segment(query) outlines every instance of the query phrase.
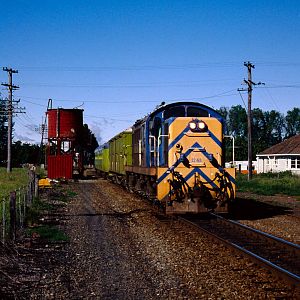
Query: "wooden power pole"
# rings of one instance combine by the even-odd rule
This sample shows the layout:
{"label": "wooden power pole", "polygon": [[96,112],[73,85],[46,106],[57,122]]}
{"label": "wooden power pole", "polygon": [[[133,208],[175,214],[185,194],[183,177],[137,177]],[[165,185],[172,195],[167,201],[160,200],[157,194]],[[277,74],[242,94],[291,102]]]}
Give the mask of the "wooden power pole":
{"label": "wooden power pole", "polygon": [[12,84],[12,74],[14,73],[18,73],[18,71],[6,67],[2,70],[8,72],[8,83],[2,83],[2,85],[8,87],[8,107],[7,111],[8,119],[8,132],[7,153],[7,173],[11,173],[12,169],[11,164],[11,159],[12,139],[12,127],[13,107],[13,99],[12,94],[13,90],[18,89],[19,87]]}
{"label": "wooden power pole", "polygon": [[252,81],[252,76],[251,72],[252,68],[256,67],[248,61],[244,63],[244,66],[246,66],[248,70],[248,80],[244,80],[244,81],[248,86],[248,110],[247,117],[248,139],[248,180],[252,180],[252,114],[251,110],[252,100],[252,89],[253,91],[252,85],[254,84]]}
{"label": "wooden power pole", "polygon": [[241,91],[247,91],[248,93],[248,110],[247,117],[248,137],[248,180],[251,180],[253,172],[252,171],[252,111],[251,107],[252,103],[252,94],[253,86],[260,85],[265,85],[265,83],[261,82],[256,83],[252,81],[252,75],[251,71],[256,67],[253,64],[248,61],[249,62],[244,62],[244,66],[247,67],[248,73],[248,80],[244,79],[244,83],[246,83],[248,87],[247,89],[238,89],[239,93]]}

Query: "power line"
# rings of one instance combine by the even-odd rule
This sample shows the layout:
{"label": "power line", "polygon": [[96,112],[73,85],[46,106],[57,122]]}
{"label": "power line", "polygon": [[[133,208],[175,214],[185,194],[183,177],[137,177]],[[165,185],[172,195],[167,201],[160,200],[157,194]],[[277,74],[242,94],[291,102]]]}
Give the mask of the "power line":
{"label": "power line", "polygon": [[18,66],[19,69],[25,71],[39,71],[37,72],[46,71],[59,71],[76,72],[89,71],[87,72],[110,71],[115,71],[113,70],[122,71],[146,71],[157,70],[180,69],[178,70],[185,69],[210,68],[226,68],[236,66],[238,66],[240,62],[215,62],[211,63],[186,64],[168,64],[146,65],[110,66],[87,66],[83,67],[77,66],[76,67],[70,66]]}
{"label": "power line", "polygon": [[[78,100],[74,99],[53,99],[54,101],[63,102],[78,102],[91,103],[110,104],[141,103],[157,103],[161,101],[162,100],[130,100],[126,101],[110,100],[86,100],[82,99]],[[189,101],[196,100],[200,101],[204,99],[217,98],[222,96],[223,97],[237,95],[237,93],[230,93],[237,90],[236,89],[232,89],[227,91],[226,91],[216,94],[208,96],[187,98],[171,98],[164,100],[169,102],[174,101]],[[47,98],[33,97],[23,95],[19,95],[23,100],[22,101],[32,104],[44,107],[44,105],[23,99],[23,98],[33,99],[38,100],[47,100]]]}

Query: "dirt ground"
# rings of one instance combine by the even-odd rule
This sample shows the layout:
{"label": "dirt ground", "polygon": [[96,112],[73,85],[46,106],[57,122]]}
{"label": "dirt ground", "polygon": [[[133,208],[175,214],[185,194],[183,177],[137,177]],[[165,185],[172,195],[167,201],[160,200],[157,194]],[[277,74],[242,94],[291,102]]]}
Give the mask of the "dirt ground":
{"label": "dirt ground", "polygon": [[[70,183],[45,194],[43,199],[55,206],[55,210],[49,211],[40,219],[40,223],[55,225],[69,236],[69,241],[53,242],[43,239],[37,234],[32,233],[30,237],[21,237],[13,248],[0,243],[0,299],[296,299],[294,291],[283,282],[273,278],[270,274],[242,257],[237,256],[222,246],[209,241],[195,230],[185,227],[174,219],[165,218],[160,212],[149,203],[104,180],[94,180]],[[238,195],[240,200],[236,210],[235,218],[254,227],[264,226],[269,231],[275,231],[280,236],[288,235],[282,228],[290,227],[292,221],[294,230],[289,240],[298,241],[300,235],[295,227],[300,228],[297,213],[300,204],[296,200],[287,206],[282,202],[264,198],[254,202],[252,195]],[[71,191],[76,195],[69,201],[63,203],[52,200],[60,193],[64,194],[66,190]],[[278,226],[271,224],[281,222]]]}

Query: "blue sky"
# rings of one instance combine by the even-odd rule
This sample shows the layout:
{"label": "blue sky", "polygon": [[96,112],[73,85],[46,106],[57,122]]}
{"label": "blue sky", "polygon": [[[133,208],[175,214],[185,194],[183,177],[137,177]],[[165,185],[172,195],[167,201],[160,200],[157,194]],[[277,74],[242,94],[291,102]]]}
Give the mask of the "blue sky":
{"label": "blue sky", "polygon": [[[266,110],[276,109],[284,113],[294,107],[299,107],[300,67],[300,1],[295,0],[251,1],[116,1],[43,0],[9,1],[0,0],[0,66],[16,68],[20,72],[14,75],[14,83],[21,87],[14,93],[15,99],[21,99],[20,106],[27,108],[25,113],[15,117],[15,139],[32,142],[40,142],[40,136],[35,130],[45,115],[48,97],[53,99],[53,107],[73,108],[82,105],[85,121],[94,132],[101,143],[133,124],[135,120],[147,114],[162,101],[196,100],[215,108],[243,104],[241,97],[237,91],[247,74],[243,61],[250,61],[256,65],[253,71],[253,82],[264,81],[265,87],[255,89],[253,95],[253,106]],[[0,70],[0,82],[7,82],[7,73]],[[7,91],[2,87],[1,93],[5,98]],[[248,95],[243,94],[245,102]]]}

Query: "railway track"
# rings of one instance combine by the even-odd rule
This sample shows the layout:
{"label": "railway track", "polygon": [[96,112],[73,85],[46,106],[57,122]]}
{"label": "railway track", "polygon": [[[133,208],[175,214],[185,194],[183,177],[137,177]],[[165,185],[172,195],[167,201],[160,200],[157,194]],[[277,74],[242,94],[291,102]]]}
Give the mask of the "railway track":
{"label": "railway track", "polygon": [[207,236],[224,244],[228,247],[246,256],[268,270],[272,272],[272,274],[284,280],[288,283],[292,285],[298,290],[300,287],[300,246],[255,229],[249,227],[238,222],[224,218],[218,215],[212,213],[204,219],[200,219],[194,216],[187,216],[178,218],[182,221],[194,227],[196,227],[206,234]]}

